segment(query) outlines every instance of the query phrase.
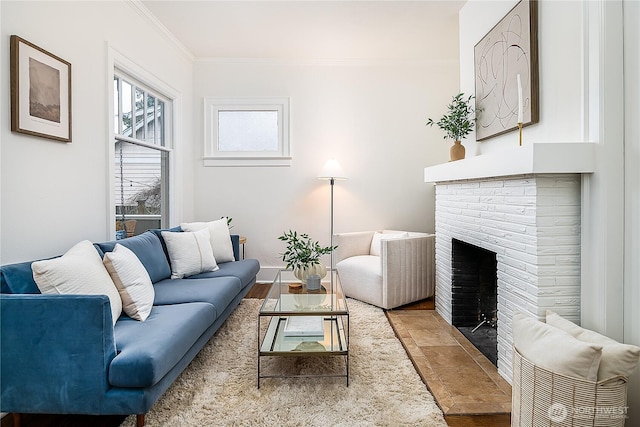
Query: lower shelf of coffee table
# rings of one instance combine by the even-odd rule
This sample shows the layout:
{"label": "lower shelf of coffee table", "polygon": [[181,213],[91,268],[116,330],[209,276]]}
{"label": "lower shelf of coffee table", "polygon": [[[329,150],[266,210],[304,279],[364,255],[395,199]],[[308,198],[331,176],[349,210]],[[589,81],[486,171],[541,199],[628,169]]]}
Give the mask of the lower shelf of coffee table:
{"label": "lower shelf of coffee table", "polygon": [[[260,321],[265,320],[270,317],[269,324],[263,338],[259,341],[258,362],[258,387],[260,387],[260,380],[264,378],[305,377],[346,377],[347,387],[349,382],[348,339],[348,315],[338,315],[336,316],[323,316],[324,334],[316,336],[285,336],[284,329],[289,316],[260,316],[258,325],[260,329]],[[316,375],[301,375],[275,374],[265,375],[261,370],[261,358],[268,357],[307,357],[311,356],[330,357],[342,356],[344,360],[344,372],[337,373],[333,372],[327,372]]]}
{"label": "lower shelf of coffee table", "polygon": [[347,334],[339,316],[331,317],[324,317],[324,334],[320,336],[286,336],[284,330],[287,319],[287,316],[272,316],[260,348],[260,355],[264,356],[283,355],[291,356],[312,354],[317,356],[322,354],[333,355],[346,355],[348,350],[348,338]]}

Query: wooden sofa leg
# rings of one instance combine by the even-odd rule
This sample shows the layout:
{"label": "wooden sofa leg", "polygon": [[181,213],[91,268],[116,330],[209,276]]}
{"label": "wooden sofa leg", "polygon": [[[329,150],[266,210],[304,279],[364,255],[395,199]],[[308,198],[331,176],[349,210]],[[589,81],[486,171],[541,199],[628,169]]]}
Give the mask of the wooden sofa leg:
{"label": "wooden sofa leg", "polygon": [[136,426],[139,427],[144,427],[145,423],[145,414],[138,414],[137,417],[137,421]]}
{"label": "wooden sofa leg", "polygon": [[13,423],[13,427],[21,427],[21,418],[22,418],[20,413],[12,413]]}

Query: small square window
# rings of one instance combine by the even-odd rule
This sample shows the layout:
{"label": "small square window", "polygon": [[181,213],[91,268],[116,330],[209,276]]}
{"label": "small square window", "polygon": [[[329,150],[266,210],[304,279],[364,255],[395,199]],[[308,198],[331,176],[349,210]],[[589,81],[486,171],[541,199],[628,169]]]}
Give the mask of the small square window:
{"label": "small square window", "polygon": [[204,162],[205,166],[289,166],[291,162],[289,140],[289,98],[253,98],[249,99],[205,98],[205,155]]}
{"label": "small square window", "polygon": [[218,151],[278,151],[278,111],[218,111]]}

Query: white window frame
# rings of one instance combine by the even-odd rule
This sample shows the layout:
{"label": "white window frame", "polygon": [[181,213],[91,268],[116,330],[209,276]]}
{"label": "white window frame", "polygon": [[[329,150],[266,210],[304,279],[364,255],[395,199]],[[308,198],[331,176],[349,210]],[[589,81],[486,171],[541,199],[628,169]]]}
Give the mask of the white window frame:
{"label": "white window frame", "polygon": [[[165,99],[171,101],[170,105],[165,102],[165,109],[166,131],[164,148],[171,150],[168,163],[169,170],[168,183],[169,205],[164,224],[168,226],[172,223],[178,223],[182,221],[181,207],[182,203],[182,193],[176,190],[182,184],[181,173],[176,157],[176,149],[182,146],[182,141],[177,136],[181,134],[182,126],[180,114],[183,103],[180,92],[134,62],[111,46],[107,44],[107,65],[106,70],[109,77],[106,81],[108,103],[107,130],[108,158],[113,159],[115,155],[115,146],[113,142],[116,136],[114,129],[114,114],[115,108],[113,100],[113,76],[116,70],[129,76],[140,82],[153,91],[163,95]],[[108,236],[115,236],[115,193],[112,182],[115,171],[113,162],[109,161],[107,181],[109,185],[108,194],[110,211],[107,221]]]}
{"label": "white window frame", "polygon": [[[290,130],[289,126],[290,120],[290,97],[238,98],[204,97],[204,166],[291,166]],[[219,126],[218,119],[220,111],[278,111],[278,146],[276,150],[270,151],[219,151],[218,146],[218,132]]]}
{"label": "white window frame", "polygon": [[[162,125],[162,140],[158,136],[158,131],[154,133],[154,144],[135,137],[135,128],[132,128],[132,137],[121,134],[122,120],[122,97],[118,98],[118,106],[114,105],[114,118],[116,110],[118,114],[118,123],[119,131],[114,131],[114,146],[118,141],[135,145],[160,152],[160,163],[162,192],[160,222],[160,228],[168,228],[169,224],[171,193],[171,188],[169,180],[172,154],[171,139],[172,100],[160,92],[149,87],[147,83],[116,66],[115,65],[113,75],[119,79],[119,93],[121,90],[123,81],[127,83],[132,87],[131,96],[132,118],[135,114],[135,90],[139,89],[144,92],[143,104],[145,127],[147,118],[146,109],[147,96],[152,96],[157,100],[162,101],[164,105]],[[152,218],[156,215],[140,215],[135,219]],[[116,220],[123,219],[124,215],[116,215]],[[129,214],[127,217],[134,219],[134,216]],[[166,153],[167,158],[163,157],[162,153]]]}

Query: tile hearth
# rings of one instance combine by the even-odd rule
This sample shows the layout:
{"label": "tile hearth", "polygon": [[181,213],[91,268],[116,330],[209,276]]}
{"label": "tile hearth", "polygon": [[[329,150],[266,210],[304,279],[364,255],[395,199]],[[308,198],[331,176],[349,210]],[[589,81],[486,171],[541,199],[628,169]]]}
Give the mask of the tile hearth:
{"label": "tile hearth", "polygon": [[454,327],[450,325],[434,310],[393,310],[387,312],[387,317],[423,380],[434,396],[445,416],[477,414],[511,414],[511,387],[498,373],[497,368]]}

